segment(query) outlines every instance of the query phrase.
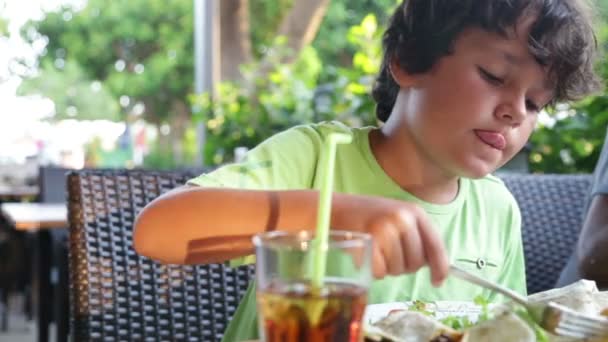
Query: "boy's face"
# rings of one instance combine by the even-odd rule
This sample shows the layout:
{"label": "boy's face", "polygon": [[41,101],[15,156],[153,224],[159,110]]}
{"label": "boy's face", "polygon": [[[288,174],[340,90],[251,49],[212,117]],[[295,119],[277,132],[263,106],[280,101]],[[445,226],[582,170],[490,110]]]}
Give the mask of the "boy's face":
{"label": "boy's face", "polygon": [[525,144],[534,128],[538,113],[552,98],[552,87],[547,83],[546,69],[539,65],[529,52],[527,39],[532,20],[522,20],[508,38],[476,28],[471,28],[462,32],[454,43],[453,53],[439,59],[430,71],[420,74],[402,75],[402,81],[410,84],[406,89],[405,100],[400,111],[405,113],[404,121],[414,139],[425,155],[441,168],[450,174],[475,178],[482,177],[500,167],[515,155]]}

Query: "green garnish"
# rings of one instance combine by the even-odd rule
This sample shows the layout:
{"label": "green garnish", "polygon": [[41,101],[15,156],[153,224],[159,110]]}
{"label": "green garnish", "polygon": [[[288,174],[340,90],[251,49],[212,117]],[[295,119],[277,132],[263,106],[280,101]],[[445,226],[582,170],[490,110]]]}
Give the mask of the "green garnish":
{"label": "green garnish", "polygon": [[439,321],[443,324],[452,328],[453,329],[458,330],[462,330],[472,326],[474,323],[470,321],[468,317],[464,316],[449,316]]}
{"label": "green garnish", "polygon": [[[491,319],[493,315],[492,315],[489,307],[490,303],[488,299],[480,295],[479,295],[474,298],[473,302],[482,308],[476,323],[472,322],[467,316],[449,316],[439,320],[441,323],[454,329],[460,331],[467,329],[474,325]],[[521,308],[512,308],[511,310],[528,324],[532,328],[535,333],[537,342],[549,342],[547,333],[538,325],[534,321],[525,309]],[[409,311],[416,311],[428,316],[435,317],[433,312],[429,311],[426,303],[420,300],[415,300],[408,308]]]}
{"label": "green garnish", "polygon": [[479,295],[474,298],[474,302],[475,304],[480,306],[481,308],[481,312],[478,319],[478,322],[481,322],[486,321],[490,319],[489,300],[481,295]]}
{"label": "green garnish", "polygon": [[433,312],[427,310],[427,306],[426,303],[420,300],[414,300],[410,306],[408,308],[409,311],[413,311],[421,313],[427,316],[433,316]]}
{"label": "green garnish", "polygon": [[548,336],[545,330],[538,325],[533,319],[528,312],[528,311],[522,308],[517,308],[512,311],[526,322],[533,330],[536,336],[536,342],[549,342]]}
{"label": "green garnish", "polygon": [[[480,295],[474,298],[474,304],[481,306],[481,312],[477,321],[478,322],[473,322],[466,316],[448,316],[440,320],[441,323],[456,330],[463,330],[470,327],[479,322],[485,321],[491,318],[489,307],[489,301],[483,296]],[[428,310],[427,303],[420,300],[414,300],[408,308],[409,311],[419,312],[427,316],[435,317],[434,312]]]}

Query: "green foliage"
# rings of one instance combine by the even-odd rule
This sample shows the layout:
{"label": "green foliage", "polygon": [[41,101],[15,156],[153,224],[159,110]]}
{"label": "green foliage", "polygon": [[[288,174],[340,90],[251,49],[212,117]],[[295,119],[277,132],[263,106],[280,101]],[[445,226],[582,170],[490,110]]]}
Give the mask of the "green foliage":
{"label": "green foliage", "polygon": [[530,158],[531,170],[535,172],[567,173],[592,172],[599,156],[608,125],[608,102],[606,96],[599,96],[589,98],[576,105],[571,109],[553,115],[559,119],[551,126],[541,125],[534,133],[531,139],[532,147]]}
{"label": "green foliage", "polygon": [[[553,125],[540,125],[531,137],[530,168],[532,172],[553,173],[588,173],[592,172],[599,157],[608,125],[608,96],[604,93],[589,97],[569,107],[564,106],[550,114],[555,121]],[[597,1],[602,17],[596,28],[600,49],[604,57],[608,51],[608,25],[606,21],[608,13],[608,0]],[[597,69],[605,83],[608,79],[608,59],[601,57]]]}
{"label": "green foliage", "polygon": [[[123,112],[128,115],[135,104],[140,103],[145,105],[144,117],[150,122],[159,123],[168,120],[178,102],[183,102],[192,91],[193,77],[193,26],[192,3],[187,1],[138,0],[109,2],[101,0],[89,0],[83,10],[77,11],[68,6],[62,7],[59,11],[47,13],[43,20],[31,22],[23,28],[22,33],[26,39],[34,40],[40,35],[48,38],[48,44],[41,59],[41,63],[53,63],[79,64],[88,79],[101,81],[106,89],[117,99],[122,96],[127,96],[130,101],[124,105]],[[41,83],[39,89],[41,94],[47,96],[48,87]],[[31,82],[30,90],[36,89],[36,82],[46,82],[40,78]]]}
{"label": "green foliage", "polygon": [[[351,28],[347,34],[348,40],[359,52],[354,57],[353,68],[324,67],[321,59],[313,47],[307,47],[299,55],[294,64],[284,64],[280,62],[286,54],[292,53],[285,47],[285,41],[280,38],[272,44],[278,47],[270,60],[271,69],[268,74],[261,76],[257,73],[263,68],[258,61],[241,67],[245,74],[245,82],[237,83],[222,83],[218,88],[218,100],[212,102],[208,94],[193,97],[192,102],[201,110],[196,116],[197,121],[205,121],[208,130],[205,151],[206,164],[217,164],[232,160],[233,149],[238,146],[253,147],[268,137],[295,125],[326,120],[339,120],[353,126],[369,125],[375,123],[374,104],[368,92],[381,61],[381,50],[378,38],[380,34],[376,19],[373,15],[368,15],[360,24]],[[327,82],[319,84],[322,72],[326,73]]]}
{"label": "green foliage", "polygon": [[[254,91],[242,84],[223,84],[220,89],[220,102],[216,104],[215,112],[208,122],[209,135],[206,150],[207,163],[220,163],[231,159],[233,148],[237,146],[253,147],[270,135],[297,124],[327,120],[339,120],[356,127],[375,123],[374,108],[375,104],[370,95],[371,86],[381,61],[382,53],[380,42],[382,30],[374,15],[367,15],[356,25],[350,27],[342,40],[353,53],[352,62],[345,66],[327,64],[317,48],[310,47],[302,53],[298,63],[291,65],[276,64],[270,76],[256,79]],[[553,122],[548,125],[540,125],[531,138],[530,168],[534,172],[557,173],[591,172],[597,160],[608,125],[608,98],[604,95],[599,95],[550,113]],[[598,32],[602,47],[608,36],[608,31],[604,25]],[[598,66],[606,80],[608,73],[608,62],[604,61]],[[210,113],[210,102],[199,98],[197,103]],[[243,68],[252,76],[259,65],[252,64]]]}
{"label": "green foliage", "polygon": [[154,169],[159,170],[169,170],[174,169],[179,166],[174,164],[175,162],[172,156],[170,147],[166,145],[154,144],[150,152],[145,156],[144,160],[144,164],[146,168]]}
{"label": "green foliage", "polygon": [[0,37],[9,35],[8,34],[8,25],[9,23],[7,19],[0,17]]}
{"label": "green foliage", "polygon": [[53,120],[72,119],[77,118],[81,120],[87,120],[106,119],[114,121],[118,121],[122,119],[118,103],[101,82],[97,81],[92,82],[84,73],[79,64],[69,61],[59,69],[48,61],[44,61],[37,76],[24,80],[18,90],[20,96],[42,93],[54,102],[56,115]]}
{"label": "green foliage", "polygon": [[282,55],[289,52],[284,48],[279,48],[271,63],[272,69],[261,78],[257,74],[261,68],[259,61],[242,67],[246,81],[238,84],[229,82],[222,83],[218,88],[218,100],[212,103],[208,94],[193,98],[193,103],[201,109],[196,116],[196,121],[205,120],[208,132],[205,150],[205,158],[207,163],[217,164],[230,160],[234,148],[238,146],[254,147],[266,137],[295,125],[313,120],[312,101],[317,78],[321,68],[321,63],[313,49],[307,47],[294,64],[289,65],[278,63]]}
{"label": "green foliage", "polygon": [[[354,55],[358,50],[345,38],[352,26],[359,25],[365,16],[372,13],[377,17],[380,23],[386,23],[393,9],[401,0],[359,0],[339,1],[333,0],[329,2],[327,11],[319,28],[319,32],[312,44],[325,65],[342,66],[350,66]],[[249,0],[252,43],[255,55],[259,57],[271,46],[276,36],[276,32],[281,20],[295,0],[259,1]]]}
{"label": "green foliage", "polygon": [[372,13],[377,17],[379,22],[383,25],[387,23],[390,13],[401,0],[350,0],[348,1],[330,1],[329,6],[313,45],[326,65],[336,65],[349,66],[355,53],[359,50],[348,41],[344,39],[352,26],[359,25],[366,15]]}
{"label": "green foliage", "polygon": [[0,1],[0,37],[4,36],[8,36],[8,27],[9,23],[8,18],[6,18],[3,14],[4,11],[6,7],[6,5],[5,1]]}
{"label": "green foliage", "polygon": [[[57,119],[68,118],[86,119],[99,118],[121,120],[134,113],[136,103],[144,106],[143,118],[154,124],[171,123],[194,103],[201,110],[193,115],[195,122],[205,122],[208,130],[205,158],[208,164],[217,164],[231,160],[234,146],[253,147],[269,136],[297,124],[336,119],[354,126],[375,124],[374,103],[370,95],[370,89],[381,60],[381,33],[390,13],[399,0],[332,0],[313,45],[300,52],[294,64],[280,64],[281,56],[290,52],[279,47],[286,42],[274,36],[280,20],[294,0],[262,1],[249,0],[252,43],[256,57],[273,50],[270,69],[257,60],[243,66],[245,81],[238,83],[225,83],[219,86],[219,99],[212,103],[208,96],[189,97],[193,90],[193,29],[192,2],[152,0],[114,1],[90,0],[80,12],[66,6],[45,16],[43,20],[30,22],[22,31],[23,36],[33,41],[42,35],[48,39],[48,45],[41,59],[39,74],[24,82],[20,89],[21,94],[39,93],[56,101]],[[591,172],[597,160],[608,122],[608,96],[601,95],[588,98],[568,108],[550,113],[555,122],[539,127],[531,138],[530,166],[533,172]],[[171,148],[158,145],[146,159],[146,165],[175,167]],[[184,132],[184,161],[195,160],[196,142],[193,125]],[[605,50],[608,39],[608,24],[598,26],[599,45]],[[599,67],[604,79],[608,79],[608,59],[602,58]],[[597,3],[603,14],[607,13],[608,1],[602,0]],[[118,99],[124,96],[130,100],[122,107],[118,105]],[[100,86],[90,86],[97,79]],[[267,49],[277,44],[279,48]]]}
{"label": "green foliage", "polygon": [[317,89],[317,96],[314,102],[316,115],[315,120],[338,120],[352,126],[375,125],[375,104],[370,95],[371,88],[377,72],[380,66],[382,54],[380,42],[380,37],[382,30],[377,23],[376,17],[370,14],[363,18],[361,23],[350,28],[346,35],[348,44],[357,52],[353,55],[353,60],[350,67],[327,67],[322,78],[323,82]]}
{"label": "green foliage", "polygon": [[[54,12],[47,13],[43,19],[29,22],[22,30],[23,37],[32,42],[43,37],[48,43],[39,61],[40,69],[39,75],[26,81],[20,90],[22,94],[39,94],[50,98],[56,102],[57,112],[55,119],[71,118],[80,119],[103,118],[114,120],[129,120],[137,105],[144,108],[143,119],[158,126],[164,123],[173,124],[178,116],[189,115],[189,104],[185,101],[192,92],[193,76],[193,26],[192,3],[187,1],[169,2],[158,0],[141,0],[108,2],[100,0],[90,0],[79,11],[67,5]],[[231,155],[233,146],[252,146],[271,134],[296,124],[324,118],[335,118],[333,111],[339,113],[338,117],[349,121],[351,113],[368,113],[369,101],[359,96],[370,81],[366,80],[360,85],[359,72],[340,68],[326,68],[327,60],[319,58],[317,49],[309,47],[300,52],[297,64],[281,65],[277,55],[271,72],[262,76],[262,80],[248,80],[252,86],[228,85],[221,86],[222,102],[216,105],[214,115],[208,125],[211,133],[206,151],[207,159],[222,162]],[[275,38],[275,31],[294,0],[249,1],[252,39],[255,52],[275,51],[274,46],[282,40]],[[356,23],[369,11],[386,12],[385,5],[396,0],[384,0],[380,2],[357,0],[348,11],[344,4],[336,6],[333,1],[322,30],[343,35],[333,48],[351,46],[344,38],[352,23]],[[327,74],[332,92],[331,106],[313,106],[313,99],[322,74]],[[195,141],[190,129],[183,132],[185,160],[193,159]],[[160,165],[171,159],[159,155],[173,153],[170,149],[157,148],[146,161]],[[91,94],[89,85],[94,80],[100,81],[102,95]],[[358,57],[358,67],[366,69],[374,68],[364,57]],[[249,78],[254,78],[256,67],[265,68],[255,61],[248,66]],[[347,20],[332,14],[341,12]],[[344,91],[340,99],[333,95]],[[119,99],[122,106],[115,106]]]}
{"label": "green foliage", "polygon": [[259,57],[263,54],[276,37],[276,32],[280,24],[283,17],[292,5],[295,0],[279,0],[269,1],[249,0],[249,11],[251,26],[251,40],[254,54]]}

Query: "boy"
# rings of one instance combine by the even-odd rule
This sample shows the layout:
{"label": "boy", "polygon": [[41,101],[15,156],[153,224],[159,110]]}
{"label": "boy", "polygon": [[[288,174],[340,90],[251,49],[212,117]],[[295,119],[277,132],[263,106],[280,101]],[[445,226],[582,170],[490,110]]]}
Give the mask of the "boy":
{"label": "boy", "polygon": [[[409,300],[471,300],[480,293],[491,298],[490,293],[476,286],[446,278],[449,263],[454,263],[525,294],[525,274],[520,229],[520,214],[515,201],[500,180],[488,175],[513,157],[524,145],[532,131],[539,111],[548,104],[581,97],[596,89],[598,82],[592,70],[596,42],[582,1],[564,0],[409,0],[398,6],[384,36],[384,61],[373,92],[381,127],[351,128],[335,123],[325,123],[296,127],[272,137],[250,152],[247,162],[239,165],[229,165],[190,181],[191,186],[177,190],[150,203],[138,217],[134,234],[135,247],[139,253],[167,263],[208,263],[243,257],[253,253],[251,235],[274,229],[292,231],[314,229],[320,174],[317,169],[320,147],[328,133],[339,131],[353,136],[353,143],[338,146],[331,224],[332,228],[368,232],[374,237],[373,270],[377,279],[370,288],[369,303]],[[228,328],[223,340],[236,341],[257,337],[255,294],[252,284]],[[429,286],[429,269],[433,285],[445,284],[439,288]]]}

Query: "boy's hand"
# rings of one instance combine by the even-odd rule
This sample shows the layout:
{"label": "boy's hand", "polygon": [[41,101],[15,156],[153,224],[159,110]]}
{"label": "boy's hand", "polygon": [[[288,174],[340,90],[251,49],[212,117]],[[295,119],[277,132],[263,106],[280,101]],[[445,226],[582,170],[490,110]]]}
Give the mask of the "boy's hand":
{"label": "boy's hand", "polygon": [[432,281],[435,286],[440,285],[447,276],[449,264],[443,241],[433,227],[426,213],[416,205],[402,201],[376,197],[345,195],[351,198],[346,199],[348,210],[348,220],[352,224],[350,229],[357,228],[372,235],[374,240],[373,253],[373,272],[375,277],[381,278],[389,274],[396,275],[415,272],[427,264],[431,268]]}

